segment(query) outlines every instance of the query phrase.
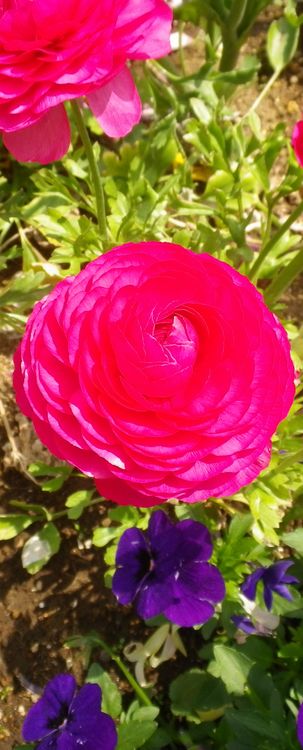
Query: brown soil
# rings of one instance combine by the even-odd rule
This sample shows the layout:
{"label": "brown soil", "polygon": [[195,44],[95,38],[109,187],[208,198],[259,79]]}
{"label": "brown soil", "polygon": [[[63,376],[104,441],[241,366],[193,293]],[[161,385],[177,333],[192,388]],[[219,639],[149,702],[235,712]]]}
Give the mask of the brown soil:
{"label": "brown soil", "polygon": [[[106,504],[84,513],[80,535],[71,524],[61,524],[63,539],[60,550],[48,566],[34,576],[29,576],[22,568],[20,552],[27,534],[0,546],[0,750],[10,750],[20,739],[22,721],[29,707],[37,697],[29,688],[30,682],[42,688],[47,680],[59,672],[72,669],[80,682],[83,676],[83,666],[79,653],[64,649],[64,641],[73,634],[84,634],[94,629],[112,646],[119,648],[132,640],[144,640],[149,632],[136,619],[133,610],[116,606],[111,592],[104,587],[102,552],[87,545],[93,528],[105,520]],[[0,496],[0,512],[8,512],[10,499],[27,500],[62,508],[66,497],[81,485],[89,486],[89,481],[72,478],[65,484],[63,490],[50,496],[42,491],[22,473],[15,458],[4,427],[0,425],[1,453]],[[12,365],[10,357],[18,339],[10,337],[6,340],[0,336],[0,395],[7,419],[20,452],[27,463],[36,459],[49,460],[49,456],[35,438],[26,420],[17,413],[10,385]],[[294,61],[276,84],[259,111],[264,127],[271,128],[288,113],[290,129],[303,110],[303,58],[300,52]],[[264,62],[258,83],[243,89],[234,106],[242,112],[253,102],[269,73]],[[302,280],[297,280],[287,296],[287,306],[292,317],[302,321]],[[249,51],[262,48],[269,19],[278,11],[275,7],[257,24],[254,36],[249,44]],[[95,655],[105,668],[113,669],[112,663],[103,651]],[[167,681],[175,667],[170,664],[161,668],[161,681]],[[193,63],[193,49],[186,51],[186,64]],[[184,657],[178,656],[178,671],[184,669],[186,664]],[[112,672],[119,685],[120,675]],[[186,637],[190,639],[197,637],[194,632]],[[126,683],[120,683],[124,691],[128,689]]]}

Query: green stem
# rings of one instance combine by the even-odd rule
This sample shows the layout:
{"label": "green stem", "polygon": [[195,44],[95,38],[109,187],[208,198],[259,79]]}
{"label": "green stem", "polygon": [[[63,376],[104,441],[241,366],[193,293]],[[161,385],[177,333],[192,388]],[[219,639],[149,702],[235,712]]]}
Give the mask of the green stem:
{"label": "green stem", "polygon": [[302,214],[303,208],[303,200],[299,204],[285,222],[283,223],[271,239],[264,246],[250,270],[249,277],[251,281],[254,281],[257,277],[258,272],[264,261],[267,256],[276,244],[281,238],[288,230],[297,218]]}
{"label": "green stem", "polygon": [[184,77],[186,76],[186,72],[185,59],[183,46],[182,41],[185,24],[182,20],[179,25],[178,35],[179,49],[179,56],[182,73]]}
{"label": "green stem", "polygon": [[290,285],[292,282],[299,274],[303,272],[303,248],[301,248],[293,259],[273,280],[264,293],[264,299],[267,305],[270,307],[277,301]]}
{"label": "green stem", "polygon": [[240,48],[239,44],[237,40],[234,36],[227,32],[222,34],[223,49],[222,56],[220,61],[219,70],[221,72],[227,72],[233,70],[235,67],[238,59]]}
{"label": "green stem", "polygon": [[108,237],[106,217],[105,202],[103,187],[97,162],[96,161],[92,145],[85,123],[82,113],[81,108],[76,100],[72,100],[71,104],[78,129],[83,145],[85,149],[90,169],[92,181],[94,188],[96,203],[98,225],[99,227],[101,238],[104,249],[108,246]]}
{"label": "green stem", "polygon": [[[71,509],[69,507],[68,509],[60,511],[54,513],[49,515],[49,520],[56,520],[61,517],[68,516],[68,514]],[[89,508],[95,505],[97,505],[104,502],[104,498],[99,497],[90,501],[88,506]]]}
{"label": "green stem", "polygon": [[264,87],[252,105],[242,119],[243,120],[245,119],[258,108],[263,99],[271,88],[279,76],[281,72],[280,70],[276,70],[269,79]]}
{"label": "green stem", "polygon": [[139,685],[120,657],[116,655],[103,639],[102,640],[98,634],[98,640],[101,646],[104,650],[116,664],[127,680],[142,703],[147,706],[151,707],[153,704],[149,698],[146,693]]}

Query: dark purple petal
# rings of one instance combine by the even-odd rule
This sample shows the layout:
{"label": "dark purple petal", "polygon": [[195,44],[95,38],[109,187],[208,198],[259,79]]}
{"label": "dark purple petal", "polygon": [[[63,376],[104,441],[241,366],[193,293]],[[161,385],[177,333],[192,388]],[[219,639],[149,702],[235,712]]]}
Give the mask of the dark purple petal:
{"label": "dark purple petal", "polygon": [[297,720],[297,732],[298,740],[303,748],[303,705],[302,703],[299,709]]}
{"label": "dark purple petal", "polygon": [[118,566],[113,577],[112,586],[112,591],[120,603],[125,605],[131,603],[134,599],[140,587],[141,583],[144,579],[150,568],[151,559],[143,532],[134,527],[124,532],[119,541],[116,557],[116,565]]}
{"label": "dark purple petal", "polygon": [[171,605],[164,609],[164,613],[168,620],[181,627],[191,627],[205,623],[208,620],[212,617],[214,610],[213,605],[204,600],[196,599],[189,595],[184,595],[183,597],[174,601]]}
{"label": "dark purple petal", "polygon": [[101,713],[102,694],[101,689],[99,685],[92,683],[84,685],[78,692],[73,701],[70,709],[68,725],[69,725],[69,729],[75,723],[81,725],[91,721],[95,716]]}
{"label": "dark purple petal", "polygon": [[75,750],[80,750],[81,746],[87,750],[114,750],[117,744],[117,731],[113,719],[105,713],[99,713],[89,725],[88,724],[78,729],[75,735],[76,743]]}
{"label": "dark purple petal", "polygon": [[164,611],[167,618],[176,624],[183,626],[191,626],[201,624],[207,621],[213,614],[214,609],[213,604],[223,600],[225,593],[225,585],[222,576],[216,568],[208,563],[191,561],[183,567],[176,573],[173,583],[173,602],[167,606]]}
{"label": "dark purple petal", "polygon": [[53,732],[39,742],[37,746],[35,746],[35,750],[78,750],[75,746],[74,740],[70,737],[69,741],[64,740],[64,734],[62,739],[62,733],[60,737],[59,731],[55,731],[57,732]]}
{"label": "dark purple petal", "polygon": [[95,684],[87,684],[80,689],[71,706],[70,716],[66,727],[70,736],[74,737],[78,740],[77,749],[81,744],[85,746],[85,750],[113,750],[117,742],[117,735],[114,722],[107,714],[101,712],[101,703],[102,695],[100,687]]}
{"label": "dark purple petal", "polygon": [[180,599],[183,595],[187,594],[199,600],[205,600],[214,603],[222,601],[225,595],[225,586],[223,578],[216,567],[206,562],[193,561],[182,567],[178,576],[175,576],[174,585],[174,593],[178,592]]}
{"label": "dark purple petal", "polygon": [[[289,560],[282,560],[276,563],[275,563],[264,570],[264,580],[268,585],[272,586],[277,583],[282,582],[287,582],[285,579],[285,574],[289,567],[293,566],[293,561]],[[296,578],[294,582],[297,582]]]}
{"label": "dark purple petal", "polygon": [[138,594],[136,602],[136,608],[139,616],[146,620],[155,617],[164,612],[166,606],[169,605],[172,600],[172,584],[171,579],[164,580],[163,582],[158,581],[152,574],[146,578],[146,579]]}
{"label": "dark purple petal", "polygon": [[133,602],[139,590],[143,580],[140,568],[135,569],[131,567],[129,569],[125,566],[116,570],[113,576],[112,583],[112,590],[120,604],[127,605]]}
{"label": "dark purple petal", "polygon": [[179,522],[177,526],[182,535],[186,540],[189,549],[192,543],[199,548],[198,559],[202,561],[206,561],[212,556],[213,547],[210,533],[206,526],[198,522],[189,519]]}
{"label": "dark purple petal", "polygon": [[116,556],[116,565],[123,565],[126,559],[128,564],[132,557],[136,560],[140,555],[140,553],[148,552],[148,549],[144,533],[140,530],[134,527],[126,530],[122,535],[119,541]]}
{"label": "dark purple petal", "polygon": [[76,683],[74,677],[68,674],[63,674],[55,677],[46,686],[42,696],[39,700],[29,711],[23,724],[22,731],[24,740],[28,742],[34,742],[40,740],[51,732],[55,730],[67,714],[76,689]]}
{"label": "dark purple petal", "polygon": [[277,585],[273,586],[273,591],[282,597],[292,602],[293,598],[293,597],[288,588],[285,584],[275,584]]}
{"label": "dark purple petal", "polygon": [[167,514],[163,510],[159,510],[154,512],[151,516],[149,523],[148,530],[148,536],[152,545],[154,541],[156,542],[159,534],[165,533],[174,527]]}
{"label": "dark purple petal", "polygon": [[264,584],[264,588],[263,597],[265,604],[268,610],[270,610],[272,606],[273,600],[272,589],[270,585],[268,585]]}
{"label": "dark purple petal", "polygon": [[150,519],[148,530],[148,537],[150,542],[152,557],[154,561],[159,580],[169,575],[175,570],[180,558],[180,547],[182,539],[178,531],[177,526],[172,523],[164,512],[160,510],[153,513]]}
{"label": "dark purple petal", "polygon": [[79,745],[77,742],[77,738],[70,735],[67,730],[63,730],[60,734],[58,732],[56,743],[54,746],[50,745],[45,745],[45,747],[39,744],[37,750],[53,750],[53,746],[57,750],[80,750]]}
{"label": "dark purple petal", "polygon": [[254,601],[256,596],[257,583],[263,578],[265,568],[260,567],[248,576],[247,577],[241,586],[241,591],[249,600]]}
{"label": "dark purple petal", "polygon": [[258,632],[257,631],[253,624],[249,619],[244,616],[239,615],[235,615],[231,617],[231,619],[238,629],[240,629],[245,633],[251,635],[255,634]]}

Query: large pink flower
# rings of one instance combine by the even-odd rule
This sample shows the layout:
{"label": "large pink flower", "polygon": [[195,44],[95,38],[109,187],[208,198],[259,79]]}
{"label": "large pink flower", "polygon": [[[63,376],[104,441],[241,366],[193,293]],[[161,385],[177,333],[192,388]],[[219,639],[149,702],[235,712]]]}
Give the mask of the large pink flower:
{"label": "large pink flower", "polygon": [[226,264],[206,254],[199,255],[174,244],[151,242],[119,246],[91,263],[75,277],[68,278],[59,283],[49,296],[37,303],[29,319],[23,340],[16,353],[14,382],[19,406],[33,422],[40,439],[56,455],[94,477],[101,494],[119,503],[149,505],[174,497],[189,502],[202,500],[212,496],[229,495],[253,480],[268,463],[270,456],[270,439],[279,423],[287,414],[294,398],[294,372],[287,335],[277,319],[266,307],[260,294],[248,280]]}
{"label": "large pink flower", "polygon": [[62,157],[67,150],[70,140],[69,125],[63,102],[85,95],[92,110],[104,130],[110,136],[119,137],[128,133],[139,120],[141,113],[141,102],[131,75],[126,65],[127,60],[158,58],[170,51],[169,37],[172,17],[171,11],[164,0],[0,0],[0,129],[6,146],[18,160],[46,163]]}

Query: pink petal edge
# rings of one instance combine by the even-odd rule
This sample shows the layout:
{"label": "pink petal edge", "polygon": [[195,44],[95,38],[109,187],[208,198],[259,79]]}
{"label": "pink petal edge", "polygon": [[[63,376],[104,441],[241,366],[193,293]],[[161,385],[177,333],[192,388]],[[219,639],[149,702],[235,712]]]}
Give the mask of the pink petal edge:
{"label": "pink petal edge", "polygon": [[119,138],[128,134],[139,121],[141,116],[142,108],[141,101],[131,74],[125,66],[110,82],[96,90],[87,97],[88,101],[93,113],[104,131],[108,136]]}
{"label": "pink petal edge", "polygon": [[37,121],[32,125],[13,132],[3,132],[3,142],[7,149],[11,152],[15,159],[21,162],[37,162],[41,164],[47,164],[62,158],[66,153],[69,147],[70,141],[70,128],[68,119],[63,104],[52,108]]}
{"label": "pink petal edge", "polygon": [[301,120],[296,123],[293,129],[292,138],[291,142],[297,159],[301,167],[303,167],[303,121]]}

